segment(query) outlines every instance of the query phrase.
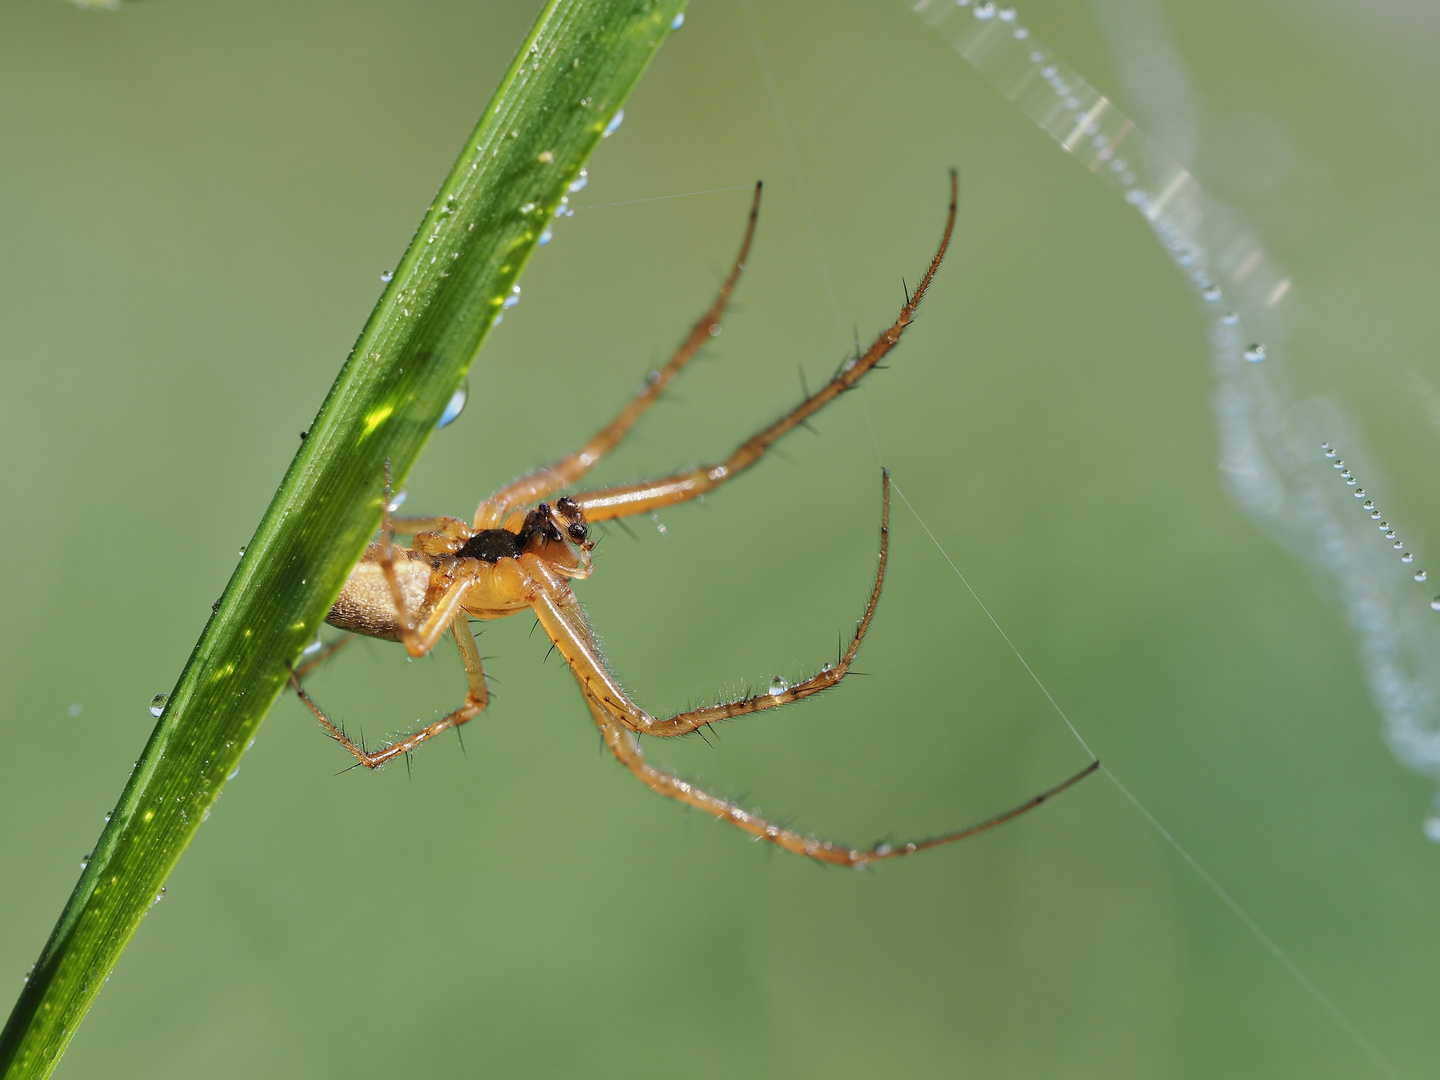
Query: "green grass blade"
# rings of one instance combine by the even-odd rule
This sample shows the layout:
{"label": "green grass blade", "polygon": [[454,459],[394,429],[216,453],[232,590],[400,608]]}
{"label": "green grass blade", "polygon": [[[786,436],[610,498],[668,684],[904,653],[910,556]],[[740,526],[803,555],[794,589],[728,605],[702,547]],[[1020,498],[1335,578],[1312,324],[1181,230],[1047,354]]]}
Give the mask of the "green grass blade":
{"label": "green grass blade", "polygon": [[196,647],[0,1037],[0,1068],[6,1078],[47,1076],[287,680],[287,666],[313,638],[346,576],[380,523],[383,465],[390,460],[397,487],[409,471],[566,191],[666,36],[685,0],[551,0],[540,15],[428,212],[321,408]]}

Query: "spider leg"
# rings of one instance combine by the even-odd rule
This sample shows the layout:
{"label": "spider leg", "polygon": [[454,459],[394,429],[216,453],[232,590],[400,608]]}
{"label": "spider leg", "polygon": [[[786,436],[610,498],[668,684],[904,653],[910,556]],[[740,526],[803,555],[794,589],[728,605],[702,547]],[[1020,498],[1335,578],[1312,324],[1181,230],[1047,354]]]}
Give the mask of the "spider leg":
{"label": "spider leg", "polygon": [[430,517],[418,517],[390,518],[391,532],[396,535],[413,536],[422,533],[441,533],[468,539],[471,531],[468,523],[456,518],[445,516],[434,516]]}
{"label": "spider leg", "polygon": [[736,804],[705,791],[646,762],[637,737],[617,723],[607,710],[587,695],[587,702],[607,748],[645,785],[655,791],[733,825],[756,838],[823,863],[860,868],[873,863],[964,840],[1005,823],[1034,808],[1088,776],[1100,766],[1098,760],[1065,781],[992,818],[960,830],[924,840],[894,845],[883,842],[868,851],[808,837],[759,817]]}
{"label": "spider leg", "polygon": [[359,763],[373,769],[400,755],[409,753],[423,742],[453,728],[457,728],[483,711],[489,703],[488,687],[485,680],[479,649],[464,612],[456,612],[449,623],[468,677],[468,688],[465,701],[461,706],[434,723],[391,744],[374,751],[367,750],[350,739],[341,726],[329,719],[303,688],[299,670],[291,669],[289,679],[297,694],[328,734],[358,759]]}
{"label": "spider leg", "polygon": [[680,713],[663,720],[653,719],[643,730],[645,734],[657,736],[677,736],[693,732],[713,723],[785,705],[808,697],[837,685],[847,674],[873,618],[881,593],[888,560],[888,526],[890,503],[890,485],[888,472],[883,472],[883,503],[880,545],[876,577],[866,607],[850,644],[833,667],[827,663],[817,675],[791,686],[772,685],[767,692],[743,699]]}
{"label": "spider leg", "polygon": [[612,421],[593,436],[583,447],[552,464],[520,478],[495,493],[479,505],[474,520],[475,530],[498,527],[515,508],[535,502],[578,481],[603,456],[618,445],[643,413],[657,400],[672,380],[688,363],[705,343],[719,334],[721,319],[744,267],[755,231],[761,194],[761,184],[757,183],[747,226],[739,252],[713,303],[695,323],[686,338],[664,366],[652,373],[646,383]]}
{"label": "spider leg", "polygon": [[783,690],[773,687],[769,692],[741,700],[680,713],[661,720],[653,717],[634,703],[605,665],[589,625],[568,583],[533,555],[522,556],[521,562],[531,582],[531,602],[539,620],[576,677],[587,699],[605,711],[615,723],[637,733],[658,736],[678,736],[698,730],[712,723],[796,702],[838,684],[848,671],[873,618],[881,592],[888,559],[889,477],[882,473],[884,492],[880,546],[876,579],[851,644],[833,668],[828,665],[813,677]]}
{"label": "spider leg", "polygon": [[354,639],[353,635],[347,634],[342,637],[325,644],[309,659],[298,667],[293,669],[294,674],[299,678],[303,678],[324,663]]}
{"label": "spider leg", "polygon": [[885,329],[865,352],[846,361],[831,380],[774,423],[740,445],[723,463],[710,464],[656,480],[590,491],[573,496],[588,521],[608,520],[652,511],[705,494],[758,461],[773,444],[841,394],[853,388],[865,374],[876,366],[898,342],[903,332],[909,326],[947,250],[955,224],[958,199],[958,176],[952,169],[948,215],[941,242],[917,288],[909,294],[895,321]]}

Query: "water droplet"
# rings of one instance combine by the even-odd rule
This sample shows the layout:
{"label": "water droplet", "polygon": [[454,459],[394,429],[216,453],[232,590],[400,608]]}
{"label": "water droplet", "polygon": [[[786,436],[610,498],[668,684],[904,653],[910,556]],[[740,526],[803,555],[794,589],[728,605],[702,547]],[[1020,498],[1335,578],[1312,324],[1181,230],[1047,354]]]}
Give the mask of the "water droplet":
{"label": "water droplet", "polygon": [[1430,605],[1433,610],[1440,611],[1440,596],[1437,596],[1432,600]]}
{"label": "water droplet", "polygon": [[1373,520],[1379,520],[1381,516],[1380,511],[1376,510],[1370,514]]}
{"label": "water droplet", "polygon": [[1029,58],[1032,63],[1039,63],[1044,59],[1044,55],[1040,50],[1036,50],[1029,53]]}
{"label": "water droplet", "polygon": [[237,763],[235,767],[229,772],[226,779],[228,780],[232,780],[237,776],[241,766]]}
{"label": "water droplet", "polygon": [[1019,26],[1014,31],[1013,35],[1016,40],[1024,40],[1028,38],[1030,32],[1027,27]]}
{"label": "water droplet", "polygon": [[781,676],[778,675],[772,678],[768,691],[768,695],[774,697],[783,695],[788,691],[789,687],[787,681]]}
{"label": "water droplet", "polygon": [[238,551],[239,557],[243,558],[246,552],[246,548],[242,546]]}
{"label": "water droplet", "polygon": [[71,717],[78,717],[83,711],[82,703],[76,702],[70,704],[67,709],[67,714]]}
{"label": "water droplet", "polygon": [[684,25],[685,19],[685,15],[682,11],[674,17],[670,26],[671,31],[677,31]]}
{"label": "water droplet", "polygon": [[460,416],[468,401],[468,380],[466,380],[453,392],[437,424],[437,429],[447,426]]}
{"label": "water droplet", "polygon": [[1395,530],[1387,530],[1384,535],[1388,539],[1393,540],[1396,536]]}
{"label": "water droplet", "polygon": [[1015,21],[1017,14],[1016,9],[1012,7],[1007,7],[999,10],[998,14],[1000,19],[1004,21],[1011,22]]}
{"label": "water droplet", "polygon": [[167,694],[160,693],[153,696],[149,705],[149,710],[153,717],[160,717],[168,703],[169,699]]}
{"label": "water droplet", "polygon": [[1402,563],[1409,564],[1413,562],[1414,558],[1413,554],[1408,552],[1402,552],[1401,559]]}
{"label": "water droplet", "polygon": [[111,821],[113,816],[113,812],[107,812],[104,816],[104,820],[107,824]]}
{"label": "water droplet", "polygon": [[991,20],[996,14],[996,4],[992,2],[988,2],[975,6],[973,13],[976,18],[982,20]]}
{"label": "water droplet", "polygon": [[567,190],[571,193],[579,192],[587,186],[588,182],[587,170],[581,169],[576,180],[569,185]]}
{"label": "water droplet", "polygon": [[80,866],[82,871],[86,869],[91,861],[92,856],[91,854],[87,854],[81,857]]}
{"label": "water droplet", "polygon": [[521,290],[520,286],[516,285],[512,287],[511,294],[506,297],[502,305],[502,309],[511,309],[519,303]]}
{"label": "water droplet", "polygon": [[1363,504],[1363,508],[1367,511],[1371,511],[1375,509],[1373,501],[1368,500]]}
{"label": "water droplet", "polygon": [[889,843],[882,842],[875,845],[873,849],[873,854],[879,856],[885,856],[890,854],[893,849]]}
{"label": "water droplet", "polygon": [[537,245],[542,247],[547,245],[551,241],[553,234],[549,228],[543,230],[537,241]]}
{"label": "water droplet", "polygon": [[393,278],[393,271],[388,270],[381,273],[380,278],[381,281],[388,284]]}
{"label": "water droplet", "polygon": [[536,208],[536,203],[532,202],[521,205],[520,212],[527,215],[533,212]]}
{"label": "water droplet", "polygon": [[1238,324],[1239,318],[1238,312],[1230,311],[1225,314],[1222,318],[1222,322],[1226,325],[1232,326]]}
{"label": "water droplet", "polygon": [[1332,448],[1328,442],[1322,442],[1321,449],[1325,451],[1330,451]]}
{"label": "water droplet", "polygon": [[1403,549],[1404,545],[1402,541],[1397,541],[1392,545],[1395,550],[1399,550]]}
{"label": "water droplet", "polygon": [[1205,301],[1212,303],[1219,302],[1222,297],[1222,292],[1218,286],[1212,285],[1202,290],[1202,296]]}
{"label": "water droplet", "polygon": [[1429,840],[1436,843],[1440,843],[1440,816],[1433,816],[1425,820],[1423,828],[1425,835]]}
{"label": "water droplet", "polygon": [[1427,574],[1425,570],[1420,570],[1415,572],[1414,579],[1417,582],[1424,582],[1427,578]]}
{"label": "water droplet", "polygon": [[624,109],[619,109],[613,116],[602,131],[602,137],[609,137],[616,130],[620,127],[624,119]]}
{"label": "water droplet", "polygon": [[404,503],[408,497],[408,491],[402,490],[394,495],[388,504],[387,508],[390,513],[396,512]]}
{"label": "water droplet", "polygon": [[1259,343],[1253,343],[1243,354],[1246,361],[1253,363],[1259,363],[1266,359],[1266,351],[1264,345]]}
{"label": "water droplet", "polygon": [[497,326],[503,322],[503,314],[497,314],[492,321],[492,327]]}
{"label": "water droplet", "polygon": [[[1363,488],[1357,488],[1352,494],[1358,499],[1363,499],[1366,493]],[[1347,484],[1353,484],[1356,482],[1352,479],[1347,481]]]}

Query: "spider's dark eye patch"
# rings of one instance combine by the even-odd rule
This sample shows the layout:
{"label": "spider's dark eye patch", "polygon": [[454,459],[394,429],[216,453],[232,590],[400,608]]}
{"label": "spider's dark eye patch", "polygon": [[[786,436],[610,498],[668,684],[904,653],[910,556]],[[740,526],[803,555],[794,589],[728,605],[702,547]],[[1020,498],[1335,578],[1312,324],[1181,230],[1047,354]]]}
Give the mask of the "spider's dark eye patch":
{"label": "spider's dark eye patch", "polygon": [[471,536],[456,554],[456,558],[472,558],[487,562],[493,563],[502,558],[518,558],[521,552],[520,537],[504,529],[486,529]]}

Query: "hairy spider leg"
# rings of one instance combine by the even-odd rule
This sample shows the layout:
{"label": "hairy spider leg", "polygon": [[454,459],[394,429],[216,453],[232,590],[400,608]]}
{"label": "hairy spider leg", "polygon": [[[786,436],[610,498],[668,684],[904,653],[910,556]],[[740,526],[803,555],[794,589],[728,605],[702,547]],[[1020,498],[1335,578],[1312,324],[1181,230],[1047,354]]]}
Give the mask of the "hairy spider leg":
{"label": "hairy spider leg", "polygon": [[605,743],[617,759],[651,790],[689,805],[745,831],[756,838],[823,863],[861,868],[871,863],[895,858],[963,840],[1008,822],[1034,808],[1093,773],[1100,765],[1098,759],[1065,781],[993,818],[951,833],[919,841],[898,844],[880,843],[868,851],[806,836],[763,819],[735,803],[712,794],[647,763],[636,736],[616,722],[600,704],[587,696],[586,700]]}
{"label": "hairy spider leg", "polygon": [[910,323],[947,251],[956,219],[958,199],[958,173],[951,169],[951,194],[948,215],[941,242],[917,288],[909,295],[894,323],[883,331],[865,353],[848,359],[831,380],[774,423],[740,445],[725,462],[703,466],[661,479],[601,489],[572,496],[588,521],[608,520],[648,512],[703,495],[757,462],[770,446],[844,392],[851,389],[890,352]]}
{"label": "hairy spider leg", "polygon": [[458,727],[481,713],[490,702],[479,649],[465,613],[457,610],[448,622],[461,656],[468,679],[468,688],[465,701],[460,707],[428,726],[374,752],[368,751],[351,740],[340,725],[331,720],[307,694],[300,681],[299,672],[292,668],[289,681],[299,697],[330,736],[342,745],[366,767],[373,769],[402,754],[408,753],[427,740],[448,730]]}
{"label": "hairy spider leg", "polygon": [[878,568],[872,589],[852,642],[834,667],[827,664],[820,672],[796,685],[729,702],[679,713],[661,720],[651,716],[633,702],[607,668],[583,613],[568,584],[539,560],[525,567],[534,581],[536,594],[531,606],[573,672],[588,701],[605,711],[612,721],[636,733],[664,737],[684,735],[713,723],[751,714],[799,701],[837,685],[847,674],[873,618],[879,600],[888,559],[889,477],[882,473],[884,491]]}
{"label": "hairy spider leg", "polygon": [[646,384],[609,424],[596,433],[583,447],[554,463],[520,478],[496,492],[478,506],[474,521],[475,530],[500,527],[510,513],[517,508],[537,501],[578,481],[607,453],[619,445],[638,419],[660,396],[672,380],[688,363],[705,343],[720,333],[721,321],[733,291],[744,269],[757,224],[762,184],[757,182],[747,225],[739,252],[713,303],[696,322],[683,342],[665,365],[651,374]]}

